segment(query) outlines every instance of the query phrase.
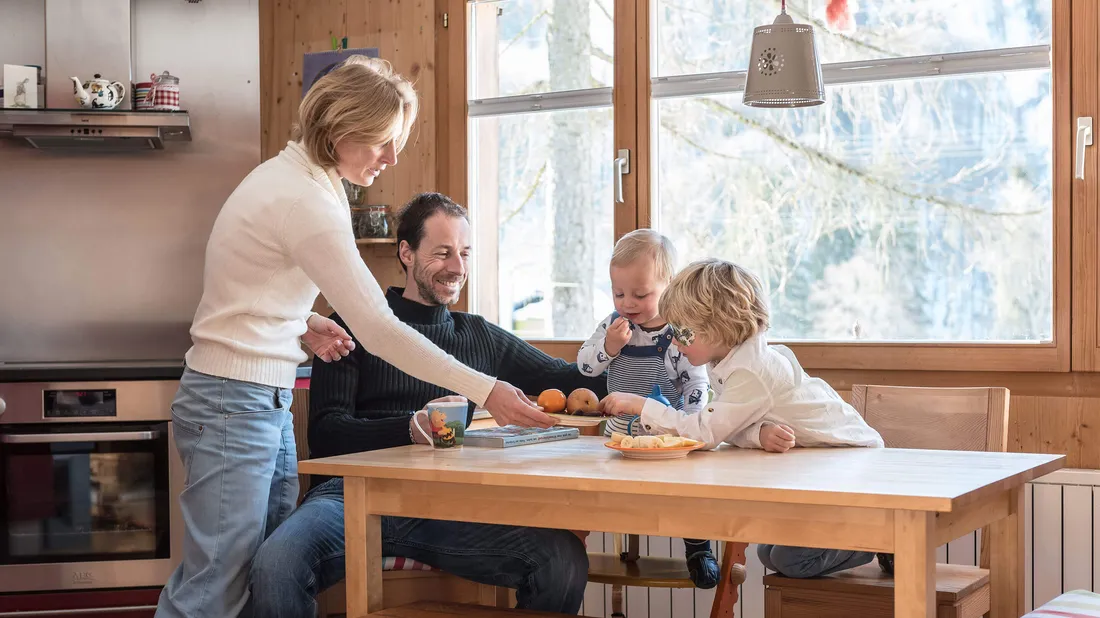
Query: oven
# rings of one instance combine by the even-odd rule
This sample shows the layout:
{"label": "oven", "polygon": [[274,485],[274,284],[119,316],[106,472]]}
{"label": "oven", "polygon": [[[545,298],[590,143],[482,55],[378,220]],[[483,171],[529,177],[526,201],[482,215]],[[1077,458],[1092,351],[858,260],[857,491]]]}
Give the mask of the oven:
{"label": "oven", "polygon": [[13,383],[0,385],[0,593],[52,590],[128,588],[164,585],[179,560],[182,522],[177,499],[182,488],[183,472],[174,444],[170,408],[179,381],[149,381],[121,382]]}

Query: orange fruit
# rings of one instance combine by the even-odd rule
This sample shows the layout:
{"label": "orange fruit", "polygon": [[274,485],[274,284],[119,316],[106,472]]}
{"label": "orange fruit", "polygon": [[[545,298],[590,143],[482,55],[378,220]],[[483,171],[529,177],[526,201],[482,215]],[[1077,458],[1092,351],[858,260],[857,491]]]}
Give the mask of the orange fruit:
{"label": "orange fruit", "polygon": [[540,394],[537,400],[537,405],[543,408],[543,411],[547,413],[560,413],[566,409],[566,397],[564,393],[557,389],[547,389]]}

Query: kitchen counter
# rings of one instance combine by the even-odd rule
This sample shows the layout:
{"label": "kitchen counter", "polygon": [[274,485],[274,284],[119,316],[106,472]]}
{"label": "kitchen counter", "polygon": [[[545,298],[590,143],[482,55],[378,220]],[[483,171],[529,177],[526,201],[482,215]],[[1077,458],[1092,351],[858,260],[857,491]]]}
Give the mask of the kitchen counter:
{"label": "kitchen counter", "polygon": [[[27,382],[61,382],[139,380],[178,380],[182,376],[184,365],[182,360],[176,361],[157,361],[82,363],[8,363],[0,362],[0,383]],[[311,366],[306,365],[298,367],[296,388],[308,387],[308,383],[311,373]]]}

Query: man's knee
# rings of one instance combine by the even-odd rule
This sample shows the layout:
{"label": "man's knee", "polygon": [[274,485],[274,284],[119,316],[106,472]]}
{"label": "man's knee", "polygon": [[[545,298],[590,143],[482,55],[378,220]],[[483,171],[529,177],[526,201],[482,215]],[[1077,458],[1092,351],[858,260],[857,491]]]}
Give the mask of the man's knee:
{"label": "man's knee", "polygon": [[250,590],[255,604],[262,605],[264,599],[276,599],[281,596],[280,591],[310,589],[314,576],[309,567],[310,560],[300,549],[299,544],[270,536],[261,546],[254,558],[250,573]]}
{"label": "man's knee", "polygon": [[539,583],[539,589],[557,589],[562,595],[569,596],[578,593],[582,596],[587,583],[589,563],[585,546],[574,533],[566,531],[555,531],[554,540],[546,554],[545,563],[537,576],[544,580]]}

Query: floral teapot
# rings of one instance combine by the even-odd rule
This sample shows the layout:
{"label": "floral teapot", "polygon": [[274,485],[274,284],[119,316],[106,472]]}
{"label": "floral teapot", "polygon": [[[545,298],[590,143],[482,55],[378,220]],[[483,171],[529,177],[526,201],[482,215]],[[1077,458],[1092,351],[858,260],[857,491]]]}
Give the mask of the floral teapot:
{"label": "floral teapot", "polygon": [[82,108],[95,109],[115,109],[124,99],[127,90],[122,83],[101,78],[101,74],[95,74],[93,79],[83,83],[77,77],[73,77],[75,98]]}

